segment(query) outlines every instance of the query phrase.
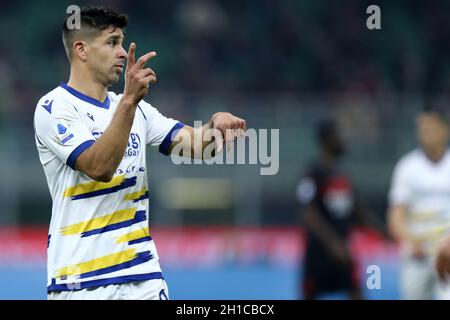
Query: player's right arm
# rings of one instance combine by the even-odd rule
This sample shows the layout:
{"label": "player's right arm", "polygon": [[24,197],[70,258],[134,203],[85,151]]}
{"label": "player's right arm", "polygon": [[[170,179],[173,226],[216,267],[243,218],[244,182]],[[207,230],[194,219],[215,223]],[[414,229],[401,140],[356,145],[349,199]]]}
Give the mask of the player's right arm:
{"label": "player's right arm", "polygon": [[399,204],[397,205],[393,205],[389,207],[388,212],[388,222],[389,232],[393,239],[400,243],[405,242],[410,240],[409,233],[407,227],[407,206]]}
{"label": "player's right arm", "polygon": [[388,229],[391,236],[399,243],[407,247],[411,250],[411,254],[418,258],[424,257],[425,253],[422,244],[411,236],[408,226],[408,204],[411,198],[411,190],[408,177],[408,169],[406,164],[404,161],[400,161],[398,165],[395,167],[391,184],[391,189],[389,193],[389,200],[390,204],[388,210]]}
{"label": "player's right arm", "polygon": [[412,255],[417,258],[421,258],[425,256],[425,253],[421,242],[416,239],[412,237],[408,229],[408,224],[407,220],[408,208],[404,205],[399,204],[397,205],[392,205],[388,210],[388,226],[389,232],[393,239],[399,243],[404,245],[408,247]]}
{"label": "player's right arm", "polygon": [[149,83],[156,83],[156,74],[149,68],[144,68],[146,62],[157,55],[155,52],[149,52],[135,61],[135,54],[136,46],[133,42],[130,46],[128,54],[128,61],[125,76],[125,89],[121,100],[109,125],[105,131],[97,141],[90,147],[80,154],[75,163],[76,169],[87,174],[91,178],[98,181],[107,182],[111,180],[124,155],[127,145],[137,106],[137,105],[147,93]]}

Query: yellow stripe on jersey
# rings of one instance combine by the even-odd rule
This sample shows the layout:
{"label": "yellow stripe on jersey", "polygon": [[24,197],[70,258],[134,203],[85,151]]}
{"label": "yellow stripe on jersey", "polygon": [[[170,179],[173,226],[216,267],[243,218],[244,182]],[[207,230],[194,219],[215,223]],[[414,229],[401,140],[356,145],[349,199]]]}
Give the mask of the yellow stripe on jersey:
{"label": "yellow stripe on jersey", "polygon": [[121,243],[127,242],[145,237],[150,235],[148,228],[144,228],[126,234],[122,236],[116,238],[116,244]]}
{"label": "yellow stripe on jersey", "polygon": [[414,240],[423,242],[428,241],[436,241],[440,239],[444,234],[450,230],[450,222],[446,222],[448,223],[442,223],[439,225],[434,227],[430,227],[429,229],[422,231],[420,231],[416,234],[411,235]]}
{"label": "yellow stripe on jersey", "polygon": [[139,191],[133,193],[127,194],[124,196],[124,200],[134,200],[138,199],[145,194],[148,190],[148,189],[144,187]]}
{"label": "yellow stripe on jersey", "polygon": [[86,183],[80,184],[67,188],[64,193],[64,197],[68,197],[75,196],[96,191],[111,188],[117,186],[121,184],[125,178],[125,175],[114,176],[110,182],[102,182],[94,181]]}
{"label": "yellow stripe on jersey", "polygon": [[111,224],[122,222],[128,220],[133,219],[138,208],[134,207],[132,208],[115,211],[114,213],[104,216],[92,219],[86,221],[71,225],[61,228],[61,235],[73,235],[97,229],[102,228]]}
{"label": "yellow stripe on jersey", "polygon": [[56,278],[60,278],[64,276],[73,276],[82,274],[113,266],[130,261],[137,257],[136,249],[130,249],[105,256],[99,258],[84,262],[74,265],[66,267],[56,270]]}
{"label": "yellow stripe on jersey", "polygon": [[419,212],[413,212],[409,217],[410,221],[415,223],[425,221],[433,220],[438,218],[439,213],[435,211],[423,211]]}

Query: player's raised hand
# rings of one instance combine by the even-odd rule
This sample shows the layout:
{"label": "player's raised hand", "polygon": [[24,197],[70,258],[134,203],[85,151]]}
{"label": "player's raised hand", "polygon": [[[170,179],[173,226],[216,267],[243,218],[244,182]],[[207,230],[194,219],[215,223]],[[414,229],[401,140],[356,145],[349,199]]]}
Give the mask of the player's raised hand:
{"label": "player's raised hand", "polygon": [[156,83],[156,75],[154,71],[150,68],[145,68],[145,64],[151,59],[156,56],[156,52],[152,51],[140,57],[137,61],[135,59],[136,45],[134,42],[130,44],[127,60],[127,65],[125,75],[125,86],[123,96],[130,98],[135,105],[147,94],[149,87],[149,83]]}
{"label": "player's raised hand", "polygon": [[229,145],[229,142],[233,141],[234,139],[244,135],[246,128],[246,121],[229,113],[225,112],[219,112],[214,114],[211,119],[213,128],[218,130],[222,135],[215,136],[217,148],[217,152],[220,152],[223,148],[224,143]]}

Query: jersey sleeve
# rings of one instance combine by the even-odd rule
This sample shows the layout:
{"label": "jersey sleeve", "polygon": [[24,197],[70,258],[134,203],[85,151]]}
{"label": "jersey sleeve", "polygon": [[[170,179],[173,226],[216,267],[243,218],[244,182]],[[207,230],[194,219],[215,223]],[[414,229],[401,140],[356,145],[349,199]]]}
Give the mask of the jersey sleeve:
{"label": "jersey sleeve", "polygon": [[408,167],[404,161],[401,161],[395,166],[391,182],[391,187],[389,191],[389,201],[390,205],[408,205],[411,198],[411,188],[409,183],[408,174]]}
{"label": "jersey sleeve", "polygon": [[83,122],[75,107],[55,99],[49,102],[45,99],[45,103],[39,102],[35,112],[34,123],[35,132],[39,143],[45,146],[52,152],[62,161],[75,170],[75,162],[79,155],[93,144],[95,140],[88,127]]}
{"label": "jersey sleeve", "polygon": [[146,136],[146,143],[155,146],[159,146],[159,151],[167,156],[169,153],[169,149],[171,144],[181,128],[185,127],[185,124],[171,118],[166,117],[163,115],[155,108],[148,103],[143,101],[141,101],[138,106],[138,107],[143,114],[147,123]]}

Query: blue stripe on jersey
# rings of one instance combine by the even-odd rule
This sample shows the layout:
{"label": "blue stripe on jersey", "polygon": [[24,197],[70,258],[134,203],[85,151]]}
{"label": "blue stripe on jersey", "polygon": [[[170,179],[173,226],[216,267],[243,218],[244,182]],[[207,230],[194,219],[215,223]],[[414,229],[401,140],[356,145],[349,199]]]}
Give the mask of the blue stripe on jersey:
{"label": "blue stripe on jersey", "polygon": [[175,131],[177,131],[185,126],[186,125],[178,121],[173,127],[166,136],[162,142],[159,147],[159,152],[160,152],[166,155],[169,155],[169,148],[178,132]]}
{"label": "blue stripe on jersey", "polygon": [[89,198],[107,194],[110,194],[136,185],[137,179],[136,175],[133,177],[129,178],[125,178],[120,185],[117,185],[113,187],[94,191],[86,193],[76,195],[71,197],[71,200],[76,200]]}
{"label": "blue stripe on jersey", "polygon": [[144,200],[149,198],[149,191],[146,191],[143,195],[138,198],[133,200],[133,203],[140,201],[140,200]]}
{"label": "blue stripe on jersey", "polygon": [[71,133],[70,135],[64,138],[61,142],[63,144],[64,144],[75,136],[73,134],[72,135]]}
{"label": "blue stripe on jersey", "polygon": [[122,228],[131,226],[132,225],[146,220],[146,214],[145,210],[141,210],[136,212],[134,218],[129,220],[124,221],[117,223],[111,224],[104,227],[88,231],[82,233],[81,237],[87,237],[92,235],[99,234],[110,231],[117,230]]}
{"label": "blue stripe on jersey", "polygon": [[127,269],[132,267],[143,263],[150,260],[154,257],[149,250],[144,252],[141,252],[137,254],[137,255],[134,259],[119,264],[104,268],[84,273],[80,274],[80,278],[82,279],[105,274],[115,272],[120,270]]}
{"label": "blue stripe on jersey", "polygon": [[138,106],[139,109],[143,115],[144,119],[147,120],[147,119],[143,111],[139,105]]}
{"label": "blue stripe on jersey", "polygon": [[146,236],[144,237],[132,240],[128,242],[128,245],[131,245],[144,242],[153,240],[151,236]]}
{"label": "blue stripe on jersey", "polygon": [[83,289],[88,288],[93,288],[97,287],[110,285],[121,284],[130,282],[139,281],[159,279],[164,279],[164,278],[161,272],[154,272],[152,273],[142,274],[122,276],[104,279],[95,280],[82,282],[78,283],[64,284],[56,284],[56,280],[54,279],[51,280],[51,284],[47,288],[47,292],[49,293],[53,291],[74,291]]}
{"label": "blue stripe on jersey", "polygon": [[72,151],[68,158],[66,162],[67,165],[74,170],[75,170],[75,164],[76,160],[82,152],[83,152],[93,144],[95,143],[95,140],[88,140],[82,143]]}
{"label": "blue stripe on jersey", "polygon": [[44,146],[44,145],[41,141],[37,135],[36,133],[35,135],[37,140],[40,145]]}
{"label": "blue stripe on jersey", "polygon": [[90,97],[67,85],[66,83],[62,83],[59,85],[73,95],[82,100],[95,106],[100,107],[105,109],[109,109],[110,105],[110,101],[109,96],[107,96],[104,102],[102,102],[96,99]]}

